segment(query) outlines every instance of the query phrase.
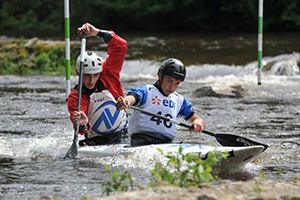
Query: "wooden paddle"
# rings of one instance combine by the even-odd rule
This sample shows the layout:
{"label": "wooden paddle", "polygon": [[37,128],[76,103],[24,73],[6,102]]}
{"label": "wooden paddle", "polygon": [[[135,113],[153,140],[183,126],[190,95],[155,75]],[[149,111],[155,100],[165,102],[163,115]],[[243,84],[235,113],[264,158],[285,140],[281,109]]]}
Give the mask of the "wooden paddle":
{"label": "wooden paddle", "polygon": [[[269,146],[269,145],[257,142],[247,138],[235,135],[229,134],[216,134],[206,130],[203,130],[202,132],[211,136],[215,137],[218,142],[223,146],[238,146],[236,147],[245,146],[249,146],[260,145],[264,147],[264,152]],[[131,106],[129,107],[144,114],[162,119],[186,128],[190,129],[191,130],[193,128],[192,125],[177,121],[167,117],[163,116],[150,112],[147,111],[134,106]]]}
{"label": "wooden paddle", "polygon": [[[78,92],[77,107],[77,111],[80,111],[81,98],[82,90],[83,69],[84,57],[84,56],[86,45],[86,41],[85,34],[82,34],[81,45],[81,51],[79,75],[78,88]],[[79,127],[80,126],[79,121],[76,121],[74,125],[74,133],[73,142],[70,148],[64,157],[65,159],[68,158],[74,158],[76,157],[78,153],[77,146],[78,135]]]}

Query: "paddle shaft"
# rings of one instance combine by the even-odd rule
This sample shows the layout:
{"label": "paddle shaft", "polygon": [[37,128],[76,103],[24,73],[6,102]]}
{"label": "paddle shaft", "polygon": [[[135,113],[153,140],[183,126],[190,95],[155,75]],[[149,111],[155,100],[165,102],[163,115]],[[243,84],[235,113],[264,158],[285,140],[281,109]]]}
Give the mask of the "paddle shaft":
{"label": "paddle shaft", "polygon": [[85,34],[82,34],[81,49],[80,66],[79,72],[78,91],[77,108],[78,113],[80,110],[81,99],[82,93],[82,87],[83,71],[84,55],[85,51],[86,41]]}
{"label": "paddle shaft", "polygon": [[[264,146],[265,150],[267,149],[269,145],[257,142],[250,139],[239,136],[234,135],[230,134],[216,134],[206,130],[202,130],[202,132],[208,135],[215,137],[216,139],[221,145],[226,146],[247,146],[260,145]],[[147,115],[156,117],[170,122],[189,129],[191,130],[193,127],[192,125],[184,123],[185,122],[180,122],[176,120],[163,116],[144,110],[134,106],[130,106],[130,108],[131,108],[142,113]]]}
{"label": "paddle shaft", "polygon": [[[140,112],[146,114],[150,116],[154,116],[161,119],[165,120],[178,125],[186,128],[191,129],[193,128],[193,126],[189,124],[187,124],[183,122],[178,121],[164,116],[160,115],[150,112],[147,111],[134,106],[129,107]],[[202,130],[202,132],[211,136],[215,136],[217,135],[213,133],[206,130]]]}
{"label": "paddle shaft", "polygon": [[[80,110],[81,99],[82,93],[82,88],[83,70],[84,56],[86,45],[86,40],[84,32],[82,35],[81,44],[80,64],[79,73],[78,89],[77,108],[78,113]],[[74,133],[73,142],[69,150],[65,156],[64,158],[74,158],[77,154],[78,153],[77,148],[78,133],[80,124],[78,119],[78,121],[75,122],[74,127]]]}
{"label": "paddle shaft", "polygon": [[147,115],[155,117],[162,119],[166,121],[168,121],[174,124],[176,124],[183,127],[190,129],[194,128],[193,127],[192,125],[181,122],[178,121],[164,116],[160,115],[150,112],[147,111],[134,106],[131,106],[129,107],[140,112]]}

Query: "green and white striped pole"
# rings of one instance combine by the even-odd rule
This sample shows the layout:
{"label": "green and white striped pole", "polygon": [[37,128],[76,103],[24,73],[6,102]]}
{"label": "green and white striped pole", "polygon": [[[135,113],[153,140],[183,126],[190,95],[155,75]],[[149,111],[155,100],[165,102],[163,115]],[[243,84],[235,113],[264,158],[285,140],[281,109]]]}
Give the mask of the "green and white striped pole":
{"label": "green and white striped pole", "polygon": [[262,65],[262,59],[263,51],[262,53],[263,47],[263,0],[259,0],[258,11],[258,85],[261,85],[261,81]]}
{"label": "green and white striped pole", "polygon": [[70,78],[70,27],[69,10],[69,0],[64,0],[64,13],[65,17],[64,21],[65,33],[65,47],[66,69],[66,98],[68,98],[70,91],[71,87]]}

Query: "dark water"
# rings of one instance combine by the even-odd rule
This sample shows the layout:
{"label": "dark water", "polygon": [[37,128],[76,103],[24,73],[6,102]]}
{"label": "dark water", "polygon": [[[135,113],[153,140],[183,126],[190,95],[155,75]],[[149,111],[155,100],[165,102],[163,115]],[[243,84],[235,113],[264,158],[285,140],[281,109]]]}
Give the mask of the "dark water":
{"label": "dark water", "polygon": [[[299,175],[300,169],[299,149],[300,141],[300,85],[299,66],[295,60],[299,59],[299,39],[290,35],[280,35],[267,38],[267,54],[264,59],[265,63],[273,63],[264,71],[262,85],[257,86],[256,67],[256,36],[246,35],[236,37],[228,35],[218,36],[213,35],[197,37],[197,35],[171,37],[167,35],[158,36],[154,35],[140,36],[128,35],[128,41],[130,46],[122,75],[122,81],[125,92],[131,87],[138,86],[155,81],[157,67],[160,61],[170,56],[184,58],[188,67],[188,80],[181,85],[178,91],[191,100],[200,116],[206,121],[206,129],[218,133],[229,133],[244,136],[260,142],[270,144],[270,148],[246,167],[244,171],[233,174],[224,174],[223,178],[234,180],[246,180],[263,173],[268,179],[287,179]],[[62,159],[72,143],[73,131],[68,116],[65,99],[65,77],[39,76],[24,77],[14,76],[0,76],[0,186],[0,199],[36,199],[43,195],[52,195],[60,199],[78,199],[86,195],[102,195],[101,182],[109,178],[102,164],[109,164],[115,170],[129,169],[136,178],[136,184],[142,184],[149,181],[149,172],[156,162],[161,160],[153,155],[142,152],[131,157],[118,156],[113,158],[92,159],[79,157],[73,160],[66,160]],[[204,86],[210,86],[216,91],[223,92],[238,84],[246,91],[242,98],[222,98],[197,95],[196,90]],[[175,141],[207,144],[212,141],[216,142],[212,137],[201,134],[192,134],[180,127]],[[72,86],[77,82],[76,77],[72,77]]]}

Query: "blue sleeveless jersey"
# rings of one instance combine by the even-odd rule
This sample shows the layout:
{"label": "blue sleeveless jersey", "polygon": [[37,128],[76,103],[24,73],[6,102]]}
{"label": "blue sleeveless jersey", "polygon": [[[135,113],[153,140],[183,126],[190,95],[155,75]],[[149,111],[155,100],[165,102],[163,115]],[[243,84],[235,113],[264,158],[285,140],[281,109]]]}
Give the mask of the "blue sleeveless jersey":
{"label": "blue sleeveless jersey", "polygon": [[[132,93],[136,94],[139,98],[139,102],[137,102],[137,106],[144,110],[167,117],[174,119],[178,117],[188,118],[194,113],[191,102],[190,102],[185,98],[181,95],[176,92],[173,93],[168,96],[164,96],[154,85],[148,85],[138,88],[130,89],[128,93]],[[175,138],[176,130],[176,125],[164,120],[159,118],[146,115],[138,111],[134,111],[132,115],[129,120],[129,124],[128,129],[129,134],[146,132],[150,133],[161,134],[171,139]]]}

